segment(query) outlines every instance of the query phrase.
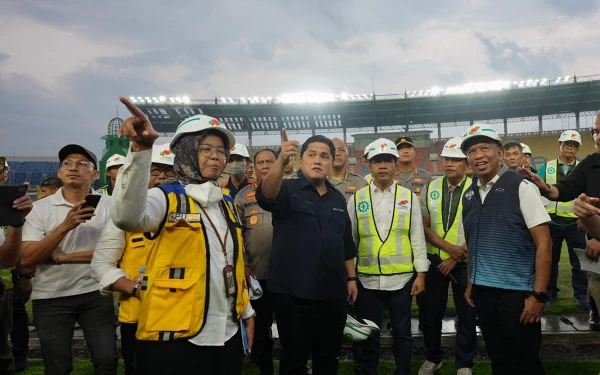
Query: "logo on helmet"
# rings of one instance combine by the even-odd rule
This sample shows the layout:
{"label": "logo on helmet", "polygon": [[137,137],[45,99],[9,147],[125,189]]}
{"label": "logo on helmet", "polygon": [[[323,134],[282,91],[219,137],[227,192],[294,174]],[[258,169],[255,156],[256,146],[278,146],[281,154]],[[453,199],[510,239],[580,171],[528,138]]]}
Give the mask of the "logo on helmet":
{"label": "logo on helmet", "polygon": [[456,144],[452,144],[447,148],[452,149],[454,149],[458,146]]}
{"label": "logo on helmet", "polygon": [[577,138],[577,134],[573,133],[572,135],[571,133],[571,138]]}
{"label": "logo on helmet", "polygon": [[479,131],[480,129],[480,127],[476,126],[477,127],[473,127],[470,131],[469,134],[472,135]]}
{"label": "logo on helmet", "polygon": [[380,145],[381,149],[383,149],[387,148],[387,143],[383,143]]}
{"label": "logo on helmet", "polygon": [[209,125],[213,126],[217,126],[221,124],[222,123],[218,120],[216,119],[212,119],[209,121]]}
{"label": "logo on helmet", "polygon": [[162,151],[161,151],[159,155],[162,157],[167,156],[171,154],[171,151],[167,149]]}

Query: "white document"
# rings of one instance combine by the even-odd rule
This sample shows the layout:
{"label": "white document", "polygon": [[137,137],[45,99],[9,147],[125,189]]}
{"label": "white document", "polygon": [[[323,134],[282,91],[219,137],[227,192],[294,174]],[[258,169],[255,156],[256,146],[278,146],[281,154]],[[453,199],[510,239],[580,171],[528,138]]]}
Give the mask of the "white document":
{"label": "white document", "polygon": [[595,273],[600,274],[600,262],[598,258],[592,258],[587,256],[584,249],[574,248],[574,251],[578,258],[580,262],[581,268],[582,270]]}

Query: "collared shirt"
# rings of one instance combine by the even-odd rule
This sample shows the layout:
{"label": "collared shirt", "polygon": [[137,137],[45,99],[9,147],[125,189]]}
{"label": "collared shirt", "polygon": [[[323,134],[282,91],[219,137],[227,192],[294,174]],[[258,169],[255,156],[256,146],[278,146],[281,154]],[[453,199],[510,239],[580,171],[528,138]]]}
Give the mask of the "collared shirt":
{"label": "collared shirt", "polygon": [[345,261],[353,259],[357,253],[352,239],[351,226],[344,196],[326,180],[327,191],[322,197],[314,186],[303,175],[296,179],[283,180],[277,198],[273,200],[267,199],[262,192],[260,184],[255,195],[259,205],[264,209],[272,213],[274,232],[269,271],[268,288],[271,292],[291,295],[298,298],[323,300],[328,299],[347,299],[347,277],[344,265]]}
{"label": "collared shirt", "polygon": [[[531,228],[544,223],[550,222],[550,217],[546,210],[544,203],[537,187],[532,183],[524,179],[519,186],[519,197],[520,209],[527,227]],[[484,203],[486,197],[502,174],[508,171],[506,167],[503,167],[498,174],[490,181],[486,184],[482,185],[481,180],[477,178],[477,185],[481,198],[481,202]]]}
{"label": "collared shirt", "polygon": [[419,197],[424,187],[428,185],[432,179],[432,176],[425,170],[414,167],[411,173],[406,175],[400,174],[395,177],[396,182],[400,185],[410,190],[414,193]]}
{"label": "collared shirt", "polygon": [[117,266],[122,257],[126,246],[125,237],[126,233],[115,226],[111,219],[109,220],[99,240],[93,255],[90,265],[91,274],[92,278],[98,282],[100,292],[103,296],[112,294],[111,286],[122,277],[127,277],[126,272]]}
{"label": "collared shirt", "polygon": [[[91,276],[89,264],[65,264],[61,265],[41,264],[36,267],[35,280],[33,286],[32,299],[47,299],[77,295],[96,291],[98,286]],[[40,241],[55,230],[64,220],[74,205],[63,198],[63,188],[59,188],[56,194],[34,202],[32,211],[28,216],[23,228],[22,242]],[[96,208],[94,217],[68,232],[58,246],[63,252],[70,254],[95,249],[102,232],[109,221],[109,209],[110,197],[103,195]]]}
{"label": "collared shirt", "polygon": [[[155,232],[168,211],[168,204],[164,194],[159,188],[147,189],[151,162],[151,150],[137,152],[129,152],[126,158],[125,163],[117,178],[117,182],[113,193],[112,216],[115,222],[122,221],[128,223],[127,230],[134,233]],[[188,340],[192,343],[201,346],[221,346],[238,332],[239,324],[232,319],[232,307],[235,302],[233,297],[226,297],[224,280],[222,271],[226,264],[219,240],[212,226],[207,224],[205,228],[209,245],[210,257],[209,304],[206,314],[206,324],[198,335]],[[186,193],[193,198],[197,207],[202,201],[202,206],[213,221],[220,236],[224,236],[227,230],[227,225],[218,203],[222,198],[220,188],[210,182],[199,185],[190,184],[186,186]],[[118,253],[116,247],[121,244],[115,241],[102,248],[103,252],[107,251],[112,253],[113,262]],[[230,237],[226,244],[229,264],[233,264],[233,241]],[[255,313],[249,303],[242,316],[247,319]],[[199,215],[205,216],[198,206]],[[205,217],[202,222],[209,223]]]}
{"label": "collared shirt", "polygon": [[584,158],[563,180],[554,185],[559,191],[559,195],[557,201],[568,202],[577,198],[580,194],[584,193],[589,196],[594,197],[600,197],[600,153],[593,153]]}
{"label": "collared shirt", "polygon": [[[395,182],[389,187],[382,191],[372,182],[367,189],[371,189],[371,202],[376,228],[381,238],[387,238],[390,231],[395,207],[394,202],[395,198],[396,186]],[[411,215],[410,232],[409,232],[412,251],[413,251],[413,265],[416,272],[427,272],[429,268],[430,263],[427,257],[426,244],[420,206],[416,196],[413,192],[413,202]],[[410,280],[413,276],[413,272],[404,274],[392,275],[370,275],[358,274],[359,279],[365,288],[377,290],[398,290],[403,288]],[[348,202],[348,213],[350,217],[352,228],[352,235],[355,246],[358,247],[359,237],[357,226],[356,208],[354,199]]]}
{"label": "collared shirt", "polygon": [[333,186],[342,193],[348,201],[354,194],[357,191],[368,185],[367,181],[362,177],[354,173],[346,172],[343,177],[339,180],[337,180],[332,177],[328,177],[328,179]]}
{"label": "collared shirt", "polygon": [[[464,176],[460,183],[453,189],[447,177],[443,177],[447,184],[443,184],[442,199],[442,213],[444,228],[446,232],[451,228],[455,220],[461,198],[463,188],[466,180],[466,176]],[[423,190],[420,199],[421,212],[423,217],[429,217],[430,215],[429,209],[427,204],[428,184]]]}
{"label": "collared shirt", "polygon": [[230,177],[226,183],[222,183],[221,186],[226,188],[229,189],[230,196],[234,199],[238,192],[250,184],[254,184],[255,180],[254,179],[250,179],[246,176],[242,181],[239,186],[239,189],[235,187]]}
{"label": "collared shirt", "polygon": [[247,264],[252,270],[258,280],[267,280],[270,261],[271,248],[273,237],[272,217],[271,212],[263,210],[258,204],[256,198],[256,191],[258,184],[256,181],[254,184],[248,185],[239,191],[235,198],[235,202],[239,209],[243,225],[243,230]]}

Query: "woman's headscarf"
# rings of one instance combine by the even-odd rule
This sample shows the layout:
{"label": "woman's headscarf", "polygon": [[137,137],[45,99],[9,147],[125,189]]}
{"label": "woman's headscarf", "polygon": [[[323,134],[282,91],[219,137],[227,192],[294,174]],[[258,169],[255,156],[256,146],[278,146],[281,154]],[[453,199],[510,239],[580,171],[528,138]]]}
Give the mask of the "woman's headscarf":
{"label": "woman's headscarf", "polygon": [[174,162],[174,170],[177,174],[177,178],[183,186],[190,184],[202,184],[209,181],[216,184],[216,179],[215,181],[204,178],[201,174],[199,164],[197,148],[201,140],[208,135],[213,135],[217,136],[223,140],[226,152],[226,156],[228,156],[230,146],[227,139],[218,131],[209,129],[194,133],[187,134],[181,137],[172,150],[175,155]]}

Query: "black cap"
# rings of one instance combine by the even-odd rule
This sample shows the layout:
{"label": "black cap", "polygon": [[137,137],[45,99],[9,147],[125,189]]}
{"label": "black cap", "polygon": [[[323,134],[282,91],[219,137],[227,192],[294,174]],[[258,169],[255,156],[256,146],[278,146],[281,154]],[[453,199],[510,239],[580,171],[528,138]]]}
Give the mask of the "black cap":
{"label": "black cap", "polygon": [[58,155],[61,162],[70,154],[79,154],[83,155],[87,158],[94,163],[95,170],[97,168],[97,159],[96,155],[92,152],[81,146],[76,144],[70,144],[65,146],[60,150]]}
{"label": "black cap", "polygon": [[405,144],[410,145],[411,147],[415,147],[414,146],[413,140],[409,137],[401,137],[396,139],[395,144],[398,148],[402,145]]}

